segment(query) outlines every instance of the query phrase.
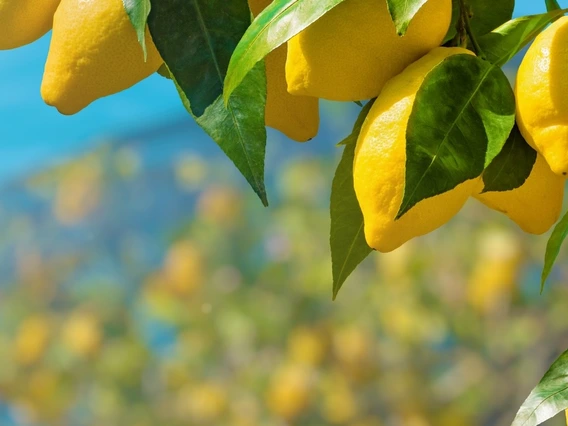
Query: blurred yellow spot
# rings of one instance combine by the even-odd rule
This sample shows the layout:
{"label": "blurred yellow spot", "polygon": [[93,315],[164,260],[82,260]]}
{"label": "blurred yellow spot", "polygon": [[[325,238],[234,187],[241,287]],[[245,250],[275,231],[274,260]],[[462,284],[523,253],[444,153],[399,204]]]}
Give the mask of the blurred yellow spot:
{"label": "blurred yellow spot", "polygon": [[242,197],[236,190],[228,187],[211,187],[204,192],[199,198],[197,206],[197,215],[203,220],[225,227],[232,227],[236,225],[241,217],[242,209]]}
{"label": "blurred yellow spot", "polygon": [[292,331],[288,341],[288,346],[289,358],[296,363],[305,364],[309,366],[317,366],[324,360],[327,350],[326,339],[322,332],[305,327],[298,327]]}
{"label": "blurred yellow spot", "polygon": [[225,412],[227,405],[227,397],[225,389],[218,384],[210,382],[205,382],[193,387],[186,389],[182,391],[183,399],[180,403],[186,404],[187,413],[192,419],[200,424],[204,422],[209,423],[219,419]]}
{"label": "blurred yellow spot", "polygon": [[102,336],[99,321],[94,315],[86,312],[77,312],[70,316],[64,325],[62,332],[62,338],[65,345],[70,351],[76,355],[84,357],[92,355],[98,351],[102,340]]}
{"label": "blurred yellow spot", "polygon": [[358,410],[356,398],[345,379],[342,375],[333,375],[330,380],[324,381],[323,386],[324,397],[322,409],[324,418],[330,423],[335,424],[343,424],[353,419],[356,415]]}
{"label": "blurred yellow spot", "polygon": [[130,148],[122,148],[117,151],[114,157],[115,168],[117,172],[122,178],[126,179],[130,179],[136,176],[139,172],[141,168],[141,162],[139,154],[134,150]]}
{"label": "blurred yellow spot", "polygon": [[50,331],[50,322],[48,318],[39,316],[35,316],[26,319],[19,328],[15,343],[15,357],[17,362],[23,365],[28,365],[38,362],[43,355],[49,341]]}
{"label": "blurred yellow spot", "polygon": [[207,177],[207,165],[202,159],[196,156],[187,154],[182,156],[177,162],[175,166],[175,174],[178,185],[183,189],[187,191],[193,191],[199,188]]}
{"label": "blurred yellow spot", "polygon": [[195,245],[188,241],[184,240],[176,243],[170,247],[165,259],[163,269],[165,279],[169,288],[176,293],[183,295],[188,295],[193,293],[200,287],[203,280],[203,274],[204,260],[200,251]]}
{"label": "blurred yellow spot", "polygon": [[468,300],[472,307],[482,314],[491,313],[508,306],[514,291],[521,259],[520,244],[517,237],[510,232],[493,230],[483,236],[480,242],[478,255],[474,269],[470,278],[467,293]]}
{"label": "blurred yellow spot", "polygon": [[309,407],[312,386],[311,381],[311,371],[305,367],[291,364],[280,368],[272,378],[266,396],[267,406],[276,415],[290,421],[291,421]]}
{"label": "blurred yellow spot", "polygon": [[74,162],[64,169],[57,190],[53,206],[53,212],[56,219],[63,225],[74,225],[78,223],[95,210],[99,203],[100,199],[101,189],[102,167],[99,159],[94,156],[90,156]]}
{"label": "blurred yellow spot", "polygon": [[349,326],[337,330],[333,337],[333,347],[336,358],[343,363],[355,365],[367,362],[370,356],[372,343],[371,338],[366,331],[355,326]]}

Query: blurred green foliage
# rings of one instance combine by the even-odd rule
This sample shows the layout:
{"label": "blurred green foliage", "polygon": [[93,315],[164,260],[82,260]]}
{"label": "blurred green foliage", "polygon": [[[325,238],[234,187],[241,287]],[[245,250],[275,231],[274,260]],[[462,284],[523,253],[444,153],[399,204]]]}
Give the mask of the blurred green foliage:
{"label": "blurred green foliage", "polygon": [[350,277],[336,303],[331,301],[331,270],[328,243],[328,189],[337,159],[293,158],[280,162],[271,180],[272,206],[265,210],[223,160],[206,160],[197,153],[177,147],[163,160],[136,144],[118,146],[110,145],[4,189],[0,217],[4,225],[0,233],[0,425],[137,426],[286,426],[430,426],[509,425],[522,401],[555,357],[568,346],[568,293],[565,262],[560,262],[543,296],[539,296],[539,278],[546,239],[524,235],[504,217],[472,201],[457,218],[437,232],[413,241],[390,255],[373,255]]}

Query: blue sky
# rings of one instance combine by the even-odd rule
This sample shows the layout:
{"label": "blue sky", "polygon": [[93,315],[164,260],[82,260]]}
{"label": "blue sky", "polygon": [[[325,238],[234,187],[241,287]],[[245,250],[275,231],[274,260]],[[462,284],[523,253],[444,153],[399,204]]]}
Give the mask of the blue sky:
{"label": "blue sky", "polygon": [[[44,104],[39,93],[44,64],[49,45],[49,34],[40,40],[28,46],[8,51],[0,51],[0,181],[41,166],[65,159],[69,156],[86,149],[107,136],[124,134],[138,127],[140,123],[159,123],[174,119],[185,113],[170,82],[157,75],[150,77],[129,90],[97,101],[81,112],[70,117],[60,115],[56,110]],[[544,0],[517,0],[516,15],[540,13],[544,11]]]}

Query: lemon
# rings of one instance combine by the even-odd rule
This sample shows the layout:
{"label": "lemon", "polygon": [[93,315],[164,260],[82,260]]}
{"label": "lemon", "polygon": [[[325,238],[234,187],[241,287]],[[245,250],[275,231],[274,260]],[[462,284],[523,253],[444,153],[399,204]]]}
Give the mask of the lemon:
{"label": "lemon", "polygon": [[509,191],[480,193],[484,186],[481,180],[475,198],[492,209],[502,212],[521,227],[525,232],[538,235],[548,231],[553,224],[557,221],[561,212],[564,190],[564,178],[552,172],[544,157],[539,154],[529,176],[523,185],[518,188]]}
{"label": "lemon", "polygon": [[410,23],[407,33],[402,37],[398,36],[387,7],[386,0],[346,0],[289,41],[286,68],[286,76],[289,93],[296,95],[304,95],[340,101],[353,101],[367,99],[377,96],[386,82],[392,77],[402,72],[404,68],[439,45],[445,36],[449,27],[452,11],[451,0],[428,0]]}
{"label": "lemon", "polygon": [[[318,133],[319,121],[318,98],[303,96],[293,96],[288,93],[285,72],[285,68],[287,53],[287,45],[285,44],[270,53],[265,59],[267,86],[267,96],[265,114],[266,125],[280,131],[291,139],[302,142],[312,139]],[[271,0],[248,0],[253,15],[257,15],[273,1]]]}
{"label": "lemon", "polygon": [[364,218],[364,229],[366,240],[370,247],[382,252],[390,252],[414,237],[431,232],[451,219],[460,209],[474,190],[479,179],[470,180],[445,193],[421,201],[399,219],[395,220],[403,199],[406,173],[406,129],[416,95],[426,75],[437,65],[447,57],[458,54],[474,54],[468,50],[460,48],[436,48],[387,83],[371,109],[363,125],[357,143],[354,162],[354,187]]}
{"label": "lemon", "polygon": [[0,38],[0,50],[13,49],[30,43],[38,39],[50,30],[52,25],[53,17],[60,0],[0,0],[0,28],[2,28],[2,35]]}
{"label": "lemon", "polygon": [[565,47],[568,43],[568,17],[562,17],[539,35],[529,49],[523,59],[518,71],[515,90],[517,98],[517,121],[522,134],[530,145],[543,155],[554,173],[565,175],[568,173],[568,81],[568,51]]}
{"label": "lemon", "polygon": [[136,33],[127,15],[121,0],[62,0],[54,16],[53,33],[41,88],[42,97],[47,104],[54,106],[63,114],[76,114],[96,99],[119,92],[130,87],[155,72],[163,62],[147,30],[146,39],[148,55],[145,63],[143,51],[137,39]]}

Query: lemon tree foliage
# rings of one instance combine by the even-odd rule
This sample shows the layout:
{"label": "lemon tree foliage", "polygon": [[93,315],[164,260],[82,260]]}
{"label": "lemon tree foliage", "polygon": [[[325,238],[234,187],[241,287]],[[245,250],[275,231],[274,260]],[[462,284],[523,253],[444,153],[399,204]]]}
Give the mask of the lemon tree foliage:
{"label": "lemon tree foliage", "polygon": [[514,95],[507,79],[501,69],[488,62],[469,55],[456,55],[446,59],[429,73],[418,92],[407,127],[407,149],[405,193],[398,218],[422,200],[449,191],[461,183],[479,176],[502,149],[514,125],[515,107]]}
{"label": "lemon tree foliage", "polygon": [[[542,14],[511,19],[515,0],[101,0],[85,2],[74,0],[0,0],[0,49],[12,49],[31,43],[52,29],[51,43],[41,88],[43,100],[65,114],[75,114],[99,98],[123,91],[157,71],[172,80],[188,112],[234,163],[265,205],[269,205],[264,181],[267,125],[302,143],[316,136],[319,123],[318,103],[320,99],[365,102],[351,134],[342,144],[344,151],[332,184],[330,239],[334,297],[353,270],[373,250],[389,252],[413,238],[428,233],[450,221],[470,197],[506,215],[524,231],[534,234],[546,233],[560,218],[568,165],[568,95],[565,82],[568,74],[568,18],[556,0],[541,0]],[[564,380],[565,354],[547,374],[520,411],[514,425],[535,425],[568,406]],[[557,224],[546,250],[542,284],[549,275],[568,231],[568,215]],[[530,44],[517,74],[514,89],[501,68]]]}
{"label": "lemon tree foliage", "polygon": [[372,251],[365,241],[363,216],[354,191],[353,180],[353,163],[356,143],[364,121],[374,102],[370,101],[362,109],[351,133],[340,145],[344,145],[344,151],[334,177],[332,186],[330,211],[331,217],[331,228],[330,243],[332,259],[333,287],[333,297],[335,298],[344,282],[353,271]]}
{"label": "lemon tree foliage", "polygon": [[512,426],[534,426],[539,425],[553,417],[564,410],[568,409],[568,351],[566,351],[555,361],[539,383],[524,402],[518,412],[513,422]]}
{"label": "lemon tree foliage", "polygon": [[505,145],[501,151],[484,171],[483,176],[483,188],[482,193],[490,192],[509,191],[521,187],[527,180],[534,166],[537,156],[536,151],[526,143],[517,126],[515,126],[511,132]]}

